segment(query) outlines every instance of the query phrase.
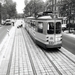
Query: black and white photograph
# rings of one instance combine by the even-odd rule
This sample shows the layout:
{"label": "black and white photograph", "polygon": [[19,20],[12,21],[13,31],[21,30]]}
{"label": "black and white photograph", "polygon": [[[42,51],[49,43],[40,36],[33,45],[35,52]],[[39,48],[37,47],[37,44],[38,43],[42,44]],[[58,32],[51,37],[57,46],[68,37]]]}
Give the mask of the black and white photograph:
{"label": "black and white photograph", "polygon": [[75,75],[75,0],[0,0],[0,75]]}

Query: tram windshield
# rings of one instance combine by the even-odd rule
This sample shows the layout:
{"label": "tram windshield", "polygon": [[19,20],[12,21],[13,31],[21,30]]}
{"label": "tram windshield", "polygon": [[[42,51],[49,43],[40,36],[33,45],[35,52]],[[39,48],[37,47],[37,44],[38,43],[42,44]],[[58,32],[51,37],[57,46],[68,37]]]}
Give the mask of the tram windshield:
{"label": "tram windshield", "polygon": [[[56,34],[60,34],[61,33],[61,23],[60,22],[56,22],[55,24],[53,22],[50,22],[48,24],[47,32],[48,34],[53,34],[56,33]],[[55,28],[54,28],[54,25],[55,25]],[[54,29],[56,30],[54,31]],[[55,28],[56,28],[56,29]]]}
{"label": "tram windshield", "polygon": [[61,32],[61,23],[60,22],[56,22],[56,34],[60,34]]}
{"label": "tram windshield", "polygon": [[54,34],[54,23],[53,22],[49,22],[48,24],[47,33],[50,34]]}

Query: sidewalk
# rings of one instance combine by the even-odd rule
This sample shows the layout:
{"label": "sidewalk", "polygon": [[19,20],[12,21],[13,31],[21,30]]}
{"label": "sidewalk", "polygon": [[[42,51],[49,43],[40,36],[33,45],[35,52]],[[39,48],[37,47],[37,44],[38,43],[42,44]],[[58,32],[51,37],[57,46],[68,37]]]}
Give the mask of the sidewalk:
{"label": "sidewalk", "polygon": [[5,37],[0,45],[0,75],[6,75],[5,72],[6,74],[8,64],[9,62],[10,54],[13,42],[15,31],[16,27],[15,29],[15,26],[13,27],[12,28],[9,32],[9,36],[7,33],[6,37]]}
{"label": "sidewalk", "polygon": [[[75,63],[73,62],[66,56],[59,51],[58,53],[58,51],[54,53],[50,52],[48,53],[47,51],[46,53],[49,57],[51,61],[49,61],[49,60],[41,49],[35,45],[33,41],[31,40],[27,34],[27,33],[24,29],[13,27],[13,29],[12,29],[10,34],[12,34],[6,38],[10,37],[9,38],[9,42],[8,40],[7,43],[3,46],[1,51],[2,51],[0,55],[1,62],[0,65],[0,75],[75,75]],[[52,65],[54,64],[57,68],[56,68]]]}
{"label": "sidewalk", "polygon": [[[0,75],[25,75],[23,74],[29,75],[33,75],[33,73],[29,60],[28,55],[24,41],[23,35],[21,31],[21,29],[17,29],[16,28],[12,28],[12,30],[10,31],[11,35],[9,36],[7,35],[3,43],[3,44],[6,43],[3,47],[2,45],[1,52],[2,50],[0,57],[1,61],[0,59]],[[5,40],[8,38],[9,41]],[[11,32],[13,31],[14,29],[14,32]],[[15,30],[16,29],[16,32],[15,31]],[[24,69],[26,70],[23,70]]]}
{"label": "sidewalk", "polygon": [[[40,52],[37,50],[39,49],[32,47],[35,45],[31,45],[30,42],[29,40],[28,42],[27,36],[25,36],[26,34],[26,33],[25,31],[25,35],[24,32],[22,33],[21,29],[16,29],[16,32],[13,33],[9,40],[9,42],[6,48],[6,50],[3,56],[2,62],[0,66],[0,75],[49,75],[49,74],[53,75],[57,74],[55,75],[59,75],[58,73],[53,66],[46,57],[47,56],[41,55],[41,53],[38,54],[36,51]],[[26,37],[25,38],[24,40],[24,36]]]}

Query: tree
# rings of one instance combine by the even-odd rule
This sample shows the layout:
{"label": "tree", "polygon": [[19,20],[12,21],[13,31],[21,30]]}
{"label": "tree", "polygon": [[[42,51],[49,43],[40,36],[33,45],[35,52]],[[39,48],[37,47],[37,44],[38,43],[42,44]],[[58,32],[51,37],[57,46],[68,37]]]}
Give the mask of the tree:
{"label": "tree", "polygon": [[16,14],[16,3],[14,3],[8,6],[10,7],[7,8],[7,12],[9,16],[9,18],[13,18]]}
{"label": "tree", "polygon": [[4,0],[6,1],[4,5],[3,5],[1,10],[2,12],[2,19],[10,18],[14,18],[17,13],[16,10],[16,3],[11,0]]}
{"label": "tree", "polygon": [[69,32],[70,32],[70,30],[73,26],[71,25],[74,25],[75,13],[75,0],[64,0],[64,2],[60,9],[59,10],[59,11],[62,17],[63,16],[67,17],[67,20]]}
{"label": "tree", "polygon": [[45,4],[45,10],[48,11],[53,11],[53,5],[54,7],[53,2],[55,1],[51,0],[47,0]]}
{"label": "tree", "polygon": [[26,6],[24,10],[26,12],[23,12],[27,15],[31,15],[30,16],[32,15],[37,16],[35,15],[39,12],[41,12],[45,10],[44,2],[40,0],[31,0]]}

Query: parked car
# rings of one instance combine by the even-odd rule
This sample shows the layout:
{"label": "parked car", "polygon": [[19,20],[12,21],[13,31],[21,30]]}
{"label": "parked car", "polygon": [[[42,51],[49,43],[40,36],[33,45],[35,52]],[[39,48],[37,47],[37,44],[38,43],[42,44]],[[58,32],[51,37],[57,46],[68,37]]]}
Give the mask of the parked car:
{"label": "parked car", "polygon": [[6,19],[5,21],[5,25],[11,25],[12,23],[11,19]]}
{"label": "parked car", "polygon": [[66,25],[67,24],[62,24],[62,31],[63,31],[67,30]]}

